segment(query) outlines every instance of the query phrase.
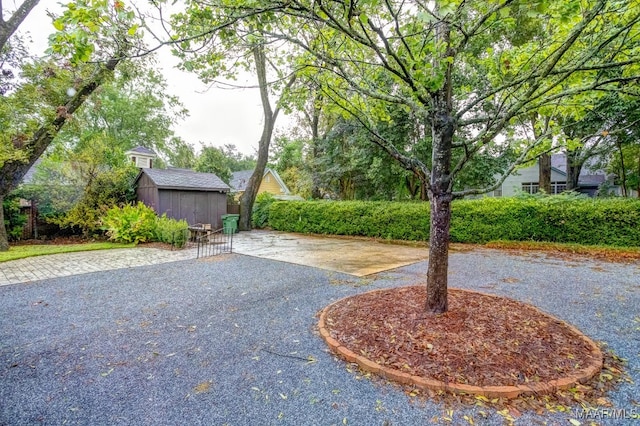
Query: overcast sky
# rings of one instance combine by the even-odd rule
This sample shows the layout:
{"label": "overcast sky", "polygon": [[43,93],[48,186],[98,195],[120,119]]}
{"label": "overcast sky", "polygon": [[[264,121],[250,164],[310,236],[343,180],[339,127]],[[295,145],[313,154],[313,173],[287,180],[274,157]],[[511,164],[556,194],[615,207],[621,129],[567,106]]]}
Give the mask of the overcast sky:
{"label": "overcast sky", "polygon": [[[199,150],[201,143],[219,146],[229,143],[236,145],[239,151],[248,154],[254,154],[257,149],[263,122],[259,93],[257,89],[243,89],[239,90],[213,89],[206,91],[206,87],[195,75],[178,70],[175,66],[178,61],[171,54],[168,48],[163,48],[157,53],[158,63],[168,84],[169,93],[177,96],[189,111],[189,117],[175,126],[174,131],[179,136]],[[33,53],[42,54],[47,46],[47,38],[54,30],[45,10],[59,10],[58,2],[43,0],[31,13],[20,28],[21,32],[28,30],[33,40]],[[257,81],[254,76],[249,75],[235,83],[250,86],[256,85]],[[284,129],[289,123],[289,118],[281,114],[278,119],[277,129]],[[6,8],[14,8],[14,0],[4,1]]]}

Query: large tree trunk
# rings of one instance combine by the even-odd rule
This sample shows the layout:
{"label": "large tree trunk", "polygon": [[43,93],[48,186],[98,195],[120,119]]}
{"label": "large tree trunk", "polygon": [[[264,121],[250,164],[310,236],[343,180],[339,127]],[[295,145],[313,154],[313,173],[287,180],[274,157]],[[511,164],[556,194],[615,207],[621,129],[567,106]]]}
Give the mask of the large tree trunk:
{"label": "large tree trunk", "polygon": [[[280,110],[278,105],[273,111],[269,100],[266,64],[267,63],[263,45],[258,45],[253,48],[253,52],[258,80],[262,106],[263,106],[264,120],[263,130],[259,144],[258,154],[256,166],[244,192],[240,199],[240,215],[238,228],[242,231],[247,231],[252,229],[252,213],[253,207],[264,173],[268,159],[269,147],[276,120]],[[296,80],[295,74],[290,77],[282,93],[289,90]]]}
{"label": "large tree trunk", "polygon": [[240,199],[240,207],[239,230],[244,231],[252,230],[252,210],[264,173],[268,159],[269,147],[274,127],[277,110],[274,115],[269,99],[266,72],[266,59],[263,46],[258,44],[253,50],[264,116],[264,121],[262,134],[259,143],[257,161],[255,169],[248,182],[245,190]]}
{"label": "large tree trunk", "polygon": [[[42,125],[24,145],[22,149],[28,154],[27,162],[17,161],[7,161],[0,169],[0,198],[3,198],[17,187],[26,173],[47,148],[69,118],[84,102],[89,95],[98,88],[113,71],[121,60],[121,57],[111,59],[103,65],[98,65],[97,69],[91,77],[64,106],[58,107],[58,113],[55,119]],[[7,236],[3,219],[0,223],[0,251],[6,251],[8,247]]]}
{"label": "large tree trunk", "polygon": [[547,194],[552,194],[551,181],[551,156],[548,152],[540,155],[539,160],[539,190],[543,190]]}

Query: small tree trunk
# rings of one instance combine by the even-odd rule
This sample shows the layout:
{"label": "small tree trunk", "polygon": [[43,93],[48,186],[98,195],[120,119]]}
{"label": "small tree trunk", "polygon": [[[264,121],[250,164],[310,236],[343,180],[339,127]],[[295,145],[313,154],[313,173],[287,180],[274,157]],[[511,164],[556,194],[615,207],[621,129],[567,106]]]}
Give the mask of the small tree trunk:
{"label": "small tree trunk", "polygon": [[431,209],[430,216],[430,226],[429,257],[427,279],[427,295],[426,308],[427,312],[435,314],[446,312],[448,308],[447,287],[448,289],[448,251],[451,209],[451,194],[432,194],[430,202]]}
{"label": "small tree trunk", "polygon": [[566,188],[568,191],[573,190],[577,190],[578,186],[579,177],[583,163],[576,158],[575,154],[568,152],[567,155],[567,162],[566,166],[567,170],[566,183]]}
{"label": "small tree trunk", "polygon": [[416,199],[417,195],[420,190],[419,180],[415,174],[411,175],[406,175],[405,178],[405,186],[412,200]]}
{"label": "small tree trunk", "polygon": [[624,159],[624,155],[621,142],[618,137],[616,144],[618,149],[620,160],[620,164],[621,164],[620,168],[621,174],[620,174],[622,193],[623,197],[628,197],[627,181],[627,177],[625,164]]}
{"label": "small tree trunk", "polygon": [[547,195],[552,193],[551,182],[551,156],[548,152],[539,156],[539,189],[544,191]]}
{"label": "small tree trunk", "polygon": [[312,156],[311,163],[311,178],[312,182],[311,195],[312,199],[320,199],[322,196],[320,189],[320,179],[317,161],[319,154],[320,133],[319,131],[320,123],[321,107],[322,95],[316,95],[311,118],[311,132],[312,130],[311,151]]}
{"label": "small tree trunk", "polygon": [[447,294],[448,282],[448,246],[449,242],[452,194],[449,188],[450,171],[454,125],[449,109],[445,105],[449,103],[437,98],[434,102],[442,107],[439,114],[437,109],[432,125],[432,133],[433,137],[431,182],[429,194],[430,204],[430,225],[429,258],[427,278],[427,291],[426,312],[434,314],[446,312],[448,308]]}
{"label": "small tree trunk", "polygon": [[[453,144],[453,136],[456,128],[453,116],[451,62],[449,62],[445,76],[445,82],[442,88],[432,94],[431,101],[433,109],[430,117],[432,136],[432,164],[429,194],[431,210],[430,215],[430,235],[429,258],[427,278],[427,292],[426,309],[427,313],[436,314],[447,312],[448,306],[448,250],[450,227],[452,192],[450,183],[451,177],[451,164]],[[440,22],[436,30],[438,40],[450,46],[450,28],[448,23]],[[454,57],[454,53],[449,46],[443,57]]]}
{"label": "small tree trunk", "polygon": [[421,175],[420,178],[419,182],[420,188],[420,200],[423,201],[428,201],[427,183],[426,180],[425,176]]}
{"label": "small tree trunk", "polygon": [[637,167],[637,173],[636,171],[637,177],[636,195],[640,200],[640,149],[639,151]]}
{"label": "small tree trunk", "polygon": [[0,252],[8,251],[9,249],[8,239],[5,225],[3,204],[4,198],[3,194],[0,194]]}

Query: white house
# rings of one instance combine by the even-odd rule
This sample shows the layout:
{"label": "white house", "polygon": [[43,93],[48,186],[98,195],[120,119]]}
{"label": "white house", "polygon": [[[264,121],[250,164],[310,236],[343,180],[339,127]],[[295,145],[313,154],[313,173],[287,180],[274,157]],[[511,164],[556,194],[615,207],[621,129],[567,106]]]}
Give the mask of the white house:
{"label": "white house", "polygon": [[[539,189],[539,165],[537,162],[530,166],[519,169],[515,171],[505,179],[500,188],[486,195],[495,197],[506,196],[513,196],[520,192],[531,193],[529,194],[537,193]],[[579,178],[577,191],[594,197],[605,183],[608,191],[616,195],[621,195],[621,188],[613,184],[613,176],[607,174],[602,170],[594,168],[591,164],[586,164],[582,169]],[[566,190],[566,182],[567,178],[566,169],[566,154],[553,154],[551,160],[552,165],[551,170],[551,194],[558,194]],[[632,191],[632,197],[636,191]]]}

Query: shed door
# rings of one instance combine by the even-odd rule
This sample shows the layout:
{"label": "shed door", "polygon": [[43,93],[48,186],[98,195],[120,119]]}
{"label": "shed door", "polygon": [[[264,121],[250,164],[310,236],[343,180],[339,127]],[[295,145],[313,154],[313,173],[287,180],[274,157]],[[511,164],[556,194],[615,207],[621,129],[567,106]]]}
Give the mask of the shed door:
{"label": "shed door", "polygon": [[197,212],[196,193],[192,191],[180,191],[179,194],[179,204],[180,218],[184,218],[189,224],[203,223],[199,219]]}

